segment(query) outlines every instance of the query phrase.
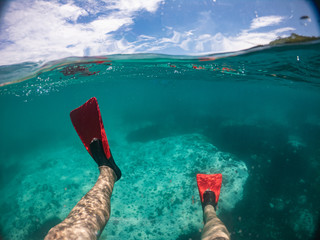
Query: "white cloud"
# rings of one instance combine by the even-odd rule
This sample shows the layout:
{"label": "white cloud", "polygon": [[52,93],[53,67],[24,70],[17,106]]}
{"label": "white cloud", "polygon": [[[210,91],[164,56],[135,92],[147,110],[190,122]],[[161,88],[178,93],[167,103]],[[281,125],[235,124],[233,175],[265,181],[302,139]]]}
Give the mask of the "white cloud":
{"label": "white cloud", "polygon": [[[141,51],[151,52],[152,51],[160,53],[166,53],[167,49],[175,49],[179,52],[190,54],[205,54],[226,52],[235,51],[246,49],[259,45],[264,45],[279,37],[279,36],[284,37],[289,36],[291,32],[295,30],[294,28],[290,27],[278,28],[268,31],[261,32],[261,27],[271,26],[279,24],[285,20],[285,17],[281,16],[265,16],[252,19],[250,26],[246,29],[241,30],[238,34],[232,36],[228,35],[228,36],[220,32],[213,34],[205,33],[205,29],[208,29],[212,21],[210,21],[206,24],[200,19],[203,23],[201,29],[197,28],[182,32],[176,30],[171,27],[166,27],[169,37],[158,38],[157,40],[153,39],[150,42],[146,41],[142,45],[138,42],[134,42],[133,44],[138,46],[140,44],[140,48],[136,46],[135,50],[139,49]],[[198,26],[202,24],[194,24]]]}
{"label": "white cloud", "polygon": [[178,43],[180,42],[181,34],[178,32],[177,31],[173,31],[173,36],[170,38],[164,38],[160,39],[160,41],[156,44],[171,43]]}
{"label": "white cloud", "polygon": [[143,35],[139,35],[137,39],[139,40],[137,41],[145,41],[152,40],[152,41],[156,40],[156,38],[151,36]]}
{"label": "white cloud", "polygon": [[[253,32],[243,31],[235,36],[226,36],[221,33],[216,33],[218,34],[208,36],[208,35],[199,37],[194,39],[188,39],[190,45],[194,44],[195,48],[190,50],[196,53],[202,52],[203,53],[214,53],[236,51],[246,49],[259,45],[263,45],[267,44],[278,37],[281,33],[283,37],[289,35],[288,32],[295,30],[293,28],[282,28],[271,31],[267,32]],[[182,42],[182,48],[186,45]]]}
{"label": "white cloud", "polygon": [[[163,0],[86,0],[77,5],[71,0],[66,4],[62,4],[55,0],[50,1],[40,0],[17,0],[10,3],[3,19],[0,38],[0,65],[17,63],[27,61],[47,61],[70,56],[101,55],[120,53],[152,52],[165,53],[177,53],[168,51],[173,49],[182,54],[201,54],[241,50],[261,44],[266,44],[280,36],[285,36],[294,28],[280,28],[267,32],[260,32],[261,28],[278,24],[286,19],[281,16],[267,16],[254,18],[248,28],[241,31],[235,36],[227,36],[221,33],[208,34],[207,29],[213,29],[211,15],[203,12],[198,20],[202,24],[197,24],[193,26],[203,26],[195,29],[185,29],[181,31],[169,26],[163,26],[166,35],[162,37],[149,36],[145,34],[138,36],[132,41],[128,41],[124,36],[115,38],[114,33],[123,28],[130,28],[133,24],[138,11],[156,12]],[[88,18],[87,22],[81,21],[82,18]],[[104,13],[107,9],[108,14]]]}
{"label": "white cloud", "polygon": [[119,0],[121,1],[115,0],[104,0],[105,3],[110,4],[109,9],[115,9],[119,10],[123,12],[135,12],[141,10],[145,10],[149,12],[155,12],[157,9],[160,3],[164,1],[162,0]]}
{"label": "white cloud", "polygon": [[[146,10],[144,11],[155,12],[161,0],[154,0],[142,1],[144,0],[95,1],[89,0],[84,2],[88,8],[84,9],[71,2],[66,4],[62,4],[56,1],[32,0],[23,1],[21,0],[11,1],[5,14],[3,23],[1,27],[0,44],[0,65],[17,63],[27,61],[46,61],[69,56],[83,56],[85,52],[91,55],[98,55],[118,53],[132,49],[131,45],[123,39],[118,40],[114,39],[112,32],[116,31],[125,26],[130,26],[133,22],[135,11]],[[86,17],[91,13],[103,12],[110,9],[121,10],[111,12],[107,15],[101,14],[99,18],[90,21],[86,23],[79,23],[77,20],[82,17]]]}
{"label": "white cloud", "polygon": [[[289,27],[279,28],[266,32],[258,32],[251,28],[253,26],[258,27],[258,24],[255,25],[251,24],[250,28],[242,30],[236,36],[227,36],[219,32],[215,34],[210,34],[206,33],[202,34],[195,34],[196,30],[192,30],[183,32],[178,32],[178,31],[168,27],[167,28],[171,33],[171,37],[160,38],[151,42],[145,42],[140,50],[142,49],[148,52],[152,51],[159,52],[164,52],[168,49],[174,48],[179,49],[183,52],[187,52],[189,54],[205,54],[226,52],[235,51],[246,49],[259,45],[265,45],[280,36],[285,37],[296,29]],[[270,20],[263,20],[259,26],[266,26],[276,22],[274,15],[269,18],[263,17]],[[277,21],[280,19],[284,19],[283,17],[279,17]],[[252,23],[256,22],[255,18]],[[134,44],[139,45],[136,41]],[[272,21],[269,19],[275,19]],[[194,34],[190,34],[191,31]]]}
{"label": "white cloud", "polygon": [[252,20],[250,27],[251,30],[260,28],[269,26],[276,25],[280,23],[284,20],[284,17],[280,16],[265,16],[261,17],[258,17]]}

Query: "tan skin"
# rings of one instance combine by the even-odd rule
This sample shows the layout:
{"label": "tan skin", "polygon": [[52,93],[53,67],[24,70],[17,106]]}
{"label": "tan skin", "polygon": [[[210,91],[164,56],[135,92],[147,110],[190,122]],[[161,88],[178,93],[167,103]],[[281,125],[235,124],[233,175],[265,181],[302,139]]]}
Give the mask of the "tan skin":
{"label": "tan skin", "polygon": [[116,175],[112,169],[106,166],[99,167],[100,175],[95,185],[77,204],[71,211],[65,220],[51,229],[45,238],[45,240],[58,239],[98,239],[110,217],[110,200],[114,184],[117,178]]}

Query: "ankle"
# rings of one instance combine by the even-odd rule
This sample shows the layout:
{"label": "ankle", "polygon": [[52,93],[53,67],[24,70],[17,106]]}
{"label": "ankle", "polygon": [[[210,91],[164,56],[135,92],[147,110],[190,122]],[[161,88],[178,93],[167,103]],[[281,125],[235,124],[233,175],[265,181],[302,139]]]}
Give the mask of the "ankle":
{"label": "ankle", "polygon": [[115,172],[111,167],[107,166],[100,166],[98,167],[99,169],[100,175],[101,177],[111,179],[109,178],[114,178],[114,181],[117,181],[117,176]]}

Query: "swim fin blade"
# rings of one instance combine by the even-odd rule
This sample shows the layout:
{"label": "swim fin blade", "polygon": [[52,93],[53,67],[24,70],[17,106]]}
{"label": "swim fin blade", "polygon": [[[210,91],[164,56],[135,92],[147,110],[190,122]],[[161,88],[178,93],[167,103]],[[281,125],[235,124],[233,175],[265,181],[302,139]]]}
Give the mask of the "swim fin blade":
{"label": "swim fin blade", "polygon": [[202,204],[204,202],[203,193],[208,190],[214,192],[215,196],[215,205],[217,205],[219,199],[220,191],[222,183],[222,174],[220,173],[218,174],[197,174],[196,176],[199,193],[201,201]]}
{"label": "swim fin blade", "polygon": [[103,124],[102,119],[97,100],[94,96],[85,103],[79,107],[71,111],[70,116],[72,122],[75,129],[88,152],[93,157],[92,153],[90,149],[90,144],[94,138],[101,140],[102,144],[103,150],[107,159],[110,159],[112,156]]}

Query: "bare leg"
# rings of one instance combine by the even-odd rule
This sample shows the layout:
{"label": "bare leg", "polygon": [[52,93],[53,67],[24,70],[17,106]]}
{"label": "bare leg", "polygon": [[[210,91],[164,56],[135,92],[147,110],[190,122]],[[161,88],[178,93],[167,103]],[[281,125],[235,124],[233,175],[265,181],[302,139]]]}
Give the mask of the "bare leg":
{"label": "bare leg", "polygon": [[228,240],[230,239],[230,235],[227,229],[220,219],[217,216],[214,207],[209,204],[205,206],[204,211],[204,220],[205,224],[202,233],[201,239],[204,240]]}
{"label": "bare leg", "polygon": [[71,211],[65,220],[51,229],[45,238],[45,240],[58,239],[97,239],[101,234],[110,216],[110,200],[114,184],[117,179],[115,172],[110,168],[106,166],[99,166],[100,173],[99,178],[94,186],[77,204]]}

